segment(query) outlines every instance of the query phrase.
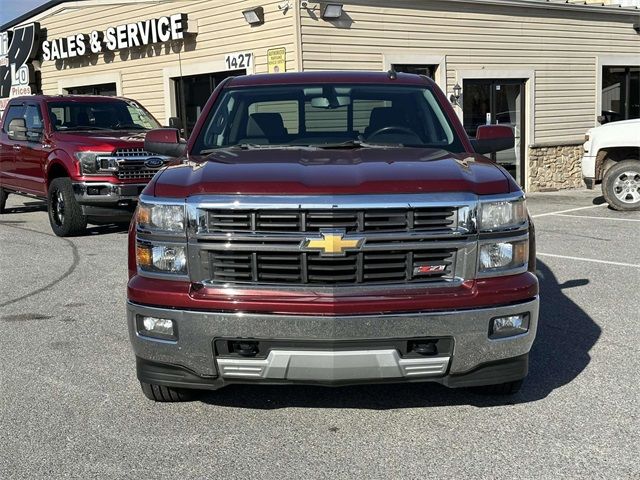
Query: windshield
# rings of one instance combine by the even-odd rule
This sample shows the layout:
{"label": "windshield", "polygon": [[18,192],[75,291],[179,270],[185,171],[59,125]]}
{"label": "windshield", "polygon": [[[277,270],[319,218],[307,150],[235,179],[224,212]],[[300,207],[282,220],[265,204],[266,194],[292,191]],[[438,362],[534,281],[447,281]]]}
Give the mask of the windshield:
{"label": "windshield", "polygon": [[195,142],[194,153],[203,155],[220,148],[235,146],[262,148],[289,146],[308,146],[324,148],[381,147],[398,146],[438,148],[458,153],[464,151],[462,143],[429,87],[380,85],[300,85],[247,87],[226,90],[218,101]]}
{"label": "windshield", "polygon": [[142,107],[133,100],[114,99],[95,101],[68,101],[62,100],[48,103],[48,110],[53,130],[60,131],[103,130],[147,130],[160,127],[157,121]]}

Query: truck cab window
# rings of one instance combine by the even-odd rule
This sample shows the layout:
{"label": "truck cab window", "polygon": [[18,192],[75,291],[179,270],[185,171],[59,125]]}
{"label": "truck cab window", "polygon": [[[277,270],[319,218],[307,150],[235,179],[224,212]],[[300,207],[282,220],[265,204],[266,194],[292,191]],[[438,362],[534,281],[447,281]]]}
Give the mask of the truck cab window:
{"label": "truck cab window", "polygon": [[25,116],[27,131],[27,136],[30,141],[38,141],[42,138],[43,128],[43,120],[41,112],[40,107],[36,105],[27,105],[25,112]]}
{"label": "truck cab window", "polygon": [[9,123],[10,125],[11,121],[17,118],[24,118],[25,112],[25,107],[22,105],[11,105],[6,111],[4,115],[3,129],[1,130],[7,134]]}

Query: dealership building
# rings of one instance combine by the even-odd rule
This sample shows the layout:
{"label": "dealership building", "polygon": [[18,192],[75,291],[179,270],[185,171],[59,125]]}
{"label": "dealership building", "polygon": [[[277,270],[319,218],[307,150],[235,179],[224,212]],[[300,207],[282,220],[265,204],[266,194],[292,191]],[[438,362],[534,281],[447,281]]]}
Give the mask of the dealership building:
{"label": "dealership building", "polygon": [[602,122],[640,117],[640,9],[632,2],[602,2],[551,0],[361,0],[338,2],[287,0],[53,0],[0,27],[0,110],[9,97],[27,93],[120,95],[140,102],[164,125],[177,116],[188,134],[214,87],[227,76],[289,71],[338,70],[404,71],[431,76],[450,99],[470,136],[480,124],[495,123],[512,125],[516,136],[515,148],[496,157],[529,192],[581,186],[580,161],[586,131]]}

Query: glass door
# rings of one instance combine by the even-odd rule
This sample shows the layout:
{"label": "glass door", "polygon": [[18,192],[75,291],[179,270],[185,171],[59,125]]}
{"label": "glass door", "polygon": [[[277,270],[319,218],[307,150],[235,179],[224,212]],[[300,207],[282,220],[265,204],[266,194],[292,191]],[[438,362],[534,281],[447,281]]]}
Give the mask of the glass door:
{"label": "glass door", "polygon": [[246,70],[239,70],[188,76],[174,78],[177,116],[181,120],[185,138],[189,136],[199,117],[201,112],[214,89],[221,81],[230,76],[244,75]]}
{"label": "glass door", "polygon": [[525,85],[524,80],[502,80],[484,79],[482,80],[464,80],[462,99],[463,107],[463,122],[465,130],[470,137],[474,137],[478,126],[483,125],[498,124],[511,126],[514,130],[515,144],[513,149],[492,154],[491,158],[506,169],[521,186],[525,184],[524,171],[524,157],[525,105],[524,101]]}

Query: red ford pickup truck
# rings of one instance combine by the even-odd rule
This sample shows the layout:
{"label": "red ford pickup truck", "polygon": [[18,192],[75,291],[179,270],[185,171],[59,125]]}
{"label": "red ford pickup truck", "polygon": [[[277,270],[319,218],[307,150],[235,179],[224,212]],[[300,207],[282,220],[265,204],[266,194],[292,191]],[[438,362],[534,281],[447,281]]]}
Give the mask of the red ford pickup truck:
{"label": "red ford pickup truck", "polygon": [[432,81],[418,75],[353,72],[321,72],[246,76],[227,79],[214,91],[187,143],[181,141],[176,129],[157,129],[146,134],[146,150],[183,159],[181,163],[163,169],[143,191],[129,234],[128,325],[143,393],[154,401],[180,401],[199,389],[215,390],[231,383],[337,385],[379,382],[438,382],[450,387],[484,387],[495,393],[516,393],[528,371],[528,355],[536,334],[539,305],[533,230],[521,190],[505,170],[480,154],[513,146],[513,131],[503,126],[481,126],[475,139],[469,140],[448,101]]}
{"label": "red ford pickup truck", "polygon": [[144,151],[144,133],[160,126],[152,115],[134,101],[122,98],[91,96],[40,96],[15,97],[8,104],[3,116],[0,134],[0,213],[5,213],[7,195],[14,193],[32,195],[47,199],[50,224],[56,236],[67,236],[81,234],[89,221],[121,221],[130,219],[140,193],[150,179],[168,161],[167,157],[152,155]]}

